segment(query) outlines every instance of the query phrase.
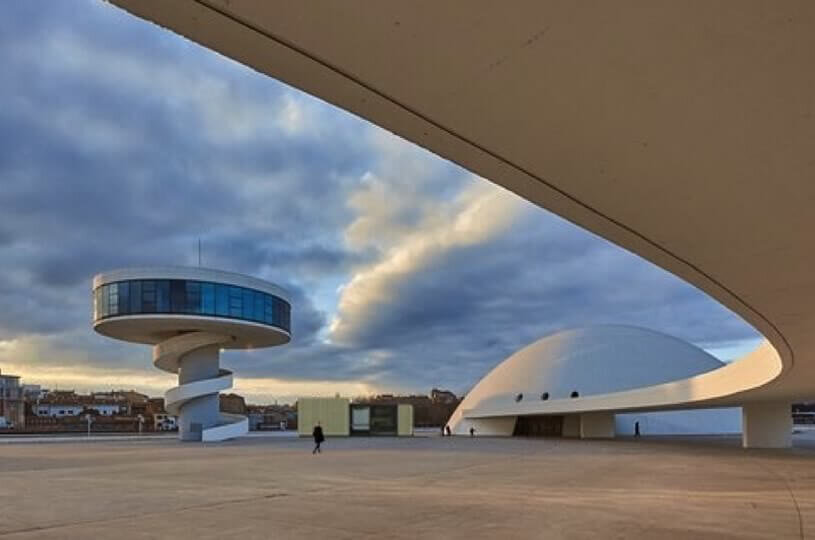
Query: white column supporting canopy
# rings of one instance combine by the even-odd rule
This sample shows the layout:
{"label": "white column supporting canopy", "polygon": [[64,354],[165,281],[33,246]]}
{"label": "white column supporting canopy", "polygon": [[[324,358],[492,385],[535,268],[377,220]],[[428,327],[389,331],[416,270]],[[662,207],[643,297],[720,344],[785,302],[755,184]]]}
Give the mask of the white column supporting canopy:
{"label": "white column supporting canopy", "polygon": [[584,413],[580,415],[580,438],[585,439],[614,438],[615,434],[615,415],[611,412],[593,412],[591,413]]}
{"label": "white column supporting canopy", "polygon": [[787,448],[791,446],[792,426],[791,403],[784,401],[777,402],[749,402],[744,405],[742,411],[743,429],[742,440],[744,448]]}

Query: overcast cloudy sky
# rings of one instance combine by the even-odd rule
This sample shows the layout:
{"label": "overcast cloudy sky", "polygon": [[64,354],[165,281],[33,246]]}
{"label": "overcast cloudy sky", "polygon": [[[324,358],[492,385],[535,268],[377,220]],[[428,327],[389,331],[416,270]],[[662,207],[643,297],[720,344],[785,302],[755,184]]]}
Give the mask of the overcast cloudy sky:
{"label": "overcast cloudy sky", "polygon": [[293,295],[294,341],[284,348],[225,354],[223,363],[237,372],[236,389],[254,401],[289,400],[299,394],[359,394],[382,391],[426,392],[435,385],[463,392],[509,353],[555,330],[583,324],[622,323],[646,326],[688,339],[727,359],[756,344],[757,334],[735,315],[679,279],[480,178],[375,126],[99,1],[0,3],[0,327],[0,369],[44,386],[77,389],[128,387],[160,395],[174,379],[152,367],[149,347],[117,343],[90,330],[90,279],[96,272],[123,266],[197,264],[197,239],[202,238],[204,265],[263,277],[287,287]]}

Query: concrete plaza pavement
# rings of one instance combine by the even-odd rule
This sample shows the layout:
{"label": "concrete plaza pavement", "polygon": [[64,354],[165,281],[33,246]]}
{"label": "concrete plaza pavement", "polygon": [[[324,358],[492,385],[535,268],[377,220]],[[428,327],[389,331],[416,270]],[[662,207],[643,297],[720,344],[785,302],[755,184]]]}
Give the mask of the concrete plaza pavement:
{"label": "concrete plaza pavement", "polygon": [[118,540],[164,538],[224,539],[375,538],[491,538],[801,538],[815,534],[815,437],[796,437],[796,449],[777,451],[742,450],[736,438],[610,440],[451,438],[432,437],[328,439],[322,455],[313,456],[309,439],[257,437],[210,445],[182,443],[167,438],[94,442],[74,441],[57,444],[23,443],[0,445],[0,539],[114,538]]}

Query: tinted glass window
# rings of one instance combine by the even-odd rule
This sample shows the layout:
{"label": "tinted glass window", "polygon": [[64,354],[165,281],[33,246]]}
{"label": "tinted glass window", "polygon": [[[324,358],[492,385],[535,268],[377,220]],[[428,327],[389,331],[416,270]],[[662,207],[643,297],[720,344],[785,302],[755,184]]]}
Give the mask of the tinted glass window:
{"label": "tinted glass window", "polygon": [[156,311],[160,313],[166,313],[171,312],[170,299],[170,282],[167,280],[161,280],[156,282]]}
{"label": "tinted glass window", "polygon": [[150,280],[142,281],[142,307],[144,313],[156,313],[156,291],[155,282]]}
{"label": "tinted glass window", "polygon": [[264,300],[265,311],[264,312],[264,321],[268,324],[274,324],[274,304],[273,299],[270,295],[265,295]]}
{"label": "tinted glass window", "polygon": [[142,294],[141,281],[135,280],[130,282],[130,313],[142,313]]}
{"label": "tinted glass window", "polygon": [[109,315],[114,315],[118,314],[118,284],[115,283],[108,286],[108,311]]}
{"label": "tinted glass window", "polygon": [[98,319],[102,317],[101,302],[101,295],[102,287],[100,287],[95,290],[93,295],[94,309],[94,319]]}
{"label": "tinted glass window", "polygon": [[185,282],[181,280],[172,280],[169,282],[170,292],[170,311],[173,313],[184,313],[186,310],[186,295]]}
{"label": "tinted glass window", "polygon": [[129,282],[122,282],[118,284],[118,310],[119,314],[125,314],[129,313],[130,309],[129,292],[130,288],[129,286]]}
{"label": "tinted glass window", "polygon": [[205,314],[214,315],[215,313],[215,285],[211,283],[201,283],[201,313]]}
{"label": "tinted glass window", "polygon": [[291,316],[290,304],[280,301],[282,308],[283,315],[281,323],[281,327],[288,329],[290,329],[291,325]]}
{"label": "tinted glass window", "polygon": [[230,286],[229,289],[229,297],[230,301],[229,306],[229,316],[239,318],[241,318],[243,314],[242,305],[242,299],[243,297],[241,288]]}
{"label": "tinted glass window", "polygon": [[274,311],[273,324],[280,325],[282,322],[283,316],[281,303],[273,300]]}
{"label": "tinted glass window", "polygon": [[254,308],[254,298],[253,291],[248,289],[242,289],[242,318],[249,320],[253,320]]}
{"label": "tinted glass window", "polygon": [[98,287],[93,294],[94,319],[98,319],[124,314],[177,313],[210,315],[262,322],[280,327],[288,330],[290,322],[290,305],[281,299],[269,294],[241,287],[189,280],[132,280],[108,284]]}
{"label": "tinted glass window", "polygon": [[260,292],[254,292],[254,311],[252,319],[256,321],[263,321],[265,308],[264,303],[264,299],[266,295]]}
{"label": "tinted glass window", "polygon": [[229,316],[229,289],[227,285],[216,284],[216,314],[220,316]]}
{"label": "tinted glass window", "polygon": [[103,317],[107,317],[109,315],[108,308],[108,291],[109,287],[106,286],[101,287],[100,302],[100,310]]}
{"label": "tinted glass window", "polygon": [[187,281],[186,284],[186,292],[185,313],[196,314],[201,313],[201,284],[198,282]]}

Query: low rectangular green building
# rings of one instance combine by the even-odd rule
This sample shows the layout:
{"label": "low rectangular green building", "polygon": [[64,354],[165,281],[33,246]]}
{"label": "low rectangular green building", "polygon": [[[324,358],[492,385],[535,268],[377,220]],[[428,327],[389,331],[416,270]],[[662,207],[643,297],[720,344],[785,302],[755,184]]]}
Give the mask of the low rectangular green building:
{"label": "low rectangular green building", "polygon": [[326,436],[413,436],[413,406],[409,404],[352,404],[348,398],[333,397],[335,398],[299,398],[298,403],[298,435],[311,437],[314,427],[319,422]]}
{"label": "low rectangular green building", "polygon": [[350,432],[350,400],[346,398],[334,397],[336,398],[300,398],[297,402],[298,424],[298,435],[303,436],[311,436],[315,426],[319,423],[322,427],[325,436],[348,436]]}

